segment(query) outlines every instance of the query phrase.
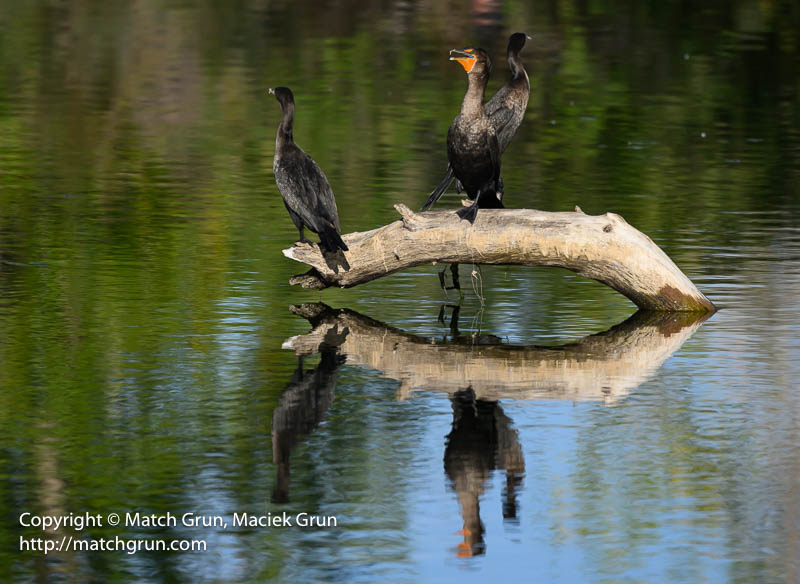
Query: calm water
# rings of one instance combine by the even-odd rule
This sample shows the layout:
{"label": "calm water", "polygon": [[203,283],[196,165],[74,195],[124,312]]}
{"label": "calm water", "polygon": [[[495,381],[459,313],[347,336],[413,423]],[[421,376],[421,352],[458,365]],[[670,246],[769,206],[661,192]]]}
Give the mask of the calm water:
{"label": "calm water", "polygon": [[[800,571],[800,7],[789,2],[711,2],[703,10],[685,3],[535,2],[413,3],[145,2],[0,2],[0,580],[6,582],[478,582],[490,576],[547,582],[798,582]],[[440,290],[435,267],[417,268],[350,290],[302,291],[287,280],[306,269],[281,255],[297,235],[273,183],[271,161],[280,110],[267,88],[287,84],[297,95],[296,140],[321,164],[335,190],[344,231],[366,230],[396,219],[393,203],[420,206],[446,166],[444,137],[466,87],[463,72],[446,58],[450,48],[479,43],[494,55],[493,93],[508,73],[503,54],[507,35],[520,29],[534,36],[523,52],[534,88],[524,125],[502,159],[508,205],[556,211],[616,212],[653,238],[722,310],[709,318],[641,315],[627,299],[596,283],[557,269],[461,267],[465,298]],[[124,513],[222,516],[306,513],[337,518],[336,527],[97,527],[46,532],[19,524],[23,512],[46,516]],[[84,541],[205,539],[206,552],[20,552],[20,537],[56,542],[70,536]]]}

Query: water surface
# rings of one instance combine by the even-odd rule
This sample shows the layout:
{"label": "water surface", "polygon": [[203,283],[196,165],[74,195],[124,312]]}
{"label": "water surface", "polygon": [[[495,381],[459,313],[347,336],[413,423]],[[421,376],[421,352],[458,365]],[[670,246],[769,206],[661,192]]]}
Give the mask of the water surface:
{"label": "water surface", "polygon": [[[697,8],[674,2],[621,6],[611,3],[486,2],[467,7],[409,3],[149,2],[0,3],[0,487],[0,580],[12,582],[403,582],[484,581],[488,575],[553,582],[796,582],[800,573],[800,396],[800,126],[797,79],[800,14],[794,4],[740,1]],[[271,168],[279,108],[266,89],[287,84],[297,98],[296,140],[318,161],[334,186],[344,231],[367,230],[396,219],[393,203],[419,207],[446,169],[445,135],[466,88],[462,71],[447,59],[448,49],[479,43],[494,56],[493,93],[508,73],[502,56],[508,35],[520,29],[534,36],[523,52],[534,88],[524,124],[502,160],[508,205],[554,211],[617,212],[655,241],[721,310],[707,320],[678,317],[653,321],[615,291],[559,269],[462,266],[463,299],[439,288],[438,267],[420,267],[349,290],[303,291],[287,284],[303,267],[280,254],[297,235],[274,185]],[[310,514],[337,517],[336,528],[113,528],[58,532],[85,538],[203,538],[207,552],[19,552],[19,540],[43,535],[18,523],[21,511],[45,515],[80,513]],[[299,309],[321,302],[336,310],[314,323]]]}

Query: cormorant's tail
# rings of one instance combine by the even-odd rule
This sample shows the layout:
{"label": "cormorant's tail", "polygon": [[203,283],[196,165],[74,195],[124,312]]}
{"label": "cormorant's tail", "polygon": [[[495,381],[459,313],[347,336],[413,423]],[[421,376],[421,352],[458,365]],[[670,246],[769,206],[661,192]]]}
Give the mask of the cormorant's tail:
{"label": "cormorant's tail", "polygon": [[324,227],[319,233],[322,248],[326,251],[334,253],[340,250],[344,251],[348,251],[349,249],[342,239],[340,235],[332,225]]}
{"label": "cormorant's tail", "polygon": [[430,195],[426,203],[422,206],[421,211],[425,211],[436,203],[446,191],[449,187],[454,178],[454,174],[452,168],[448,165],[447,173],[445,177]]}

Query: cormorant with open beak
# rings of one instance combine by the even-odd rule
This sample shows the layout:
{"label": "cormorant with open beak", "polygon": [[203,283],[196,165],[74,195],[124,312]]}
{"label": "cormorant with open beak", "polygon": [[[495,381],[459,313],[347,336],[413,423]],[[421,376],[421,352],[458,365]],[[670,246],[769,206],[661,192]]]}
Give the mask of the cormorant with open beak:
{"label": "cormorant with open beak", "polygon": [[[523,119],[528,103],[530,91],[530,81],[519,54],[530,36],[524,33],[517,32],[510,36],[507,48],[507,57],[511,74],[509,81],[485,104],[484,108],[496,132],[501,156],[516,133]],[[421,210],[426,210],[438,201],[450,185],[454,179],[452,167],[448,166],[447,174],[429,197]],[[462,186],[458,183],[456,187],[457,192],[462,192]]]}
{"label": "cormorant with open beak", "polygon": [[475,219],[479,208],[503,208],[500,175],[500,150],[497,134],[483,108],[483,99],[492,66],[488,54],[481,48],[469,47],[464,49],[455,49],[450,51],[450,59],[461,64],[468,76],[468,88],[463,100],[460,113],[454,120],[448,131],[447,140],[448,160],[455,176],[462,183],[468,197],[475,202],[468,207],[460,209],[456,214],[472,223]]}

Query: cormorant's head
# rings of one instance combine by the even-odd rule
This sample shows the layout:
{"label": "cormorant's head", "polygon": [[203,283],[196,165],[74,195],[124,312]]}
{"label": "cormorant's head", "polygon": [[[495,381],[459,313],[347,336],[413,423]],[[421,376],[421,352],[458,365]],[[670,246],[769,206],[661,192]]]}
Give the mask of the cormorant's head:
{"label": "cormorant's head", "polygon": [[450,59],[459,62],[468,74],[476,73],[491,72],[491,62],[487,53],[482,48],[468,47],[463,49],[454,49],[450,51]]}
{"label": "cormorant's head", "polygon": [[294,104],[294,99],[292,91],[286,87],[278,87],[274,88],[270,88],[269,91],[270,94],[274,94],[277,100],[283,108],[288,104]]}
{"label": "cormorant's head", "polygon": [[519,53],[524,46],[527,40],[531,40],[531,36],[521,32],[517,32],[510,36],[507,49],[509,53]]}

